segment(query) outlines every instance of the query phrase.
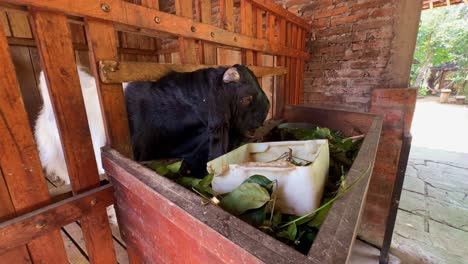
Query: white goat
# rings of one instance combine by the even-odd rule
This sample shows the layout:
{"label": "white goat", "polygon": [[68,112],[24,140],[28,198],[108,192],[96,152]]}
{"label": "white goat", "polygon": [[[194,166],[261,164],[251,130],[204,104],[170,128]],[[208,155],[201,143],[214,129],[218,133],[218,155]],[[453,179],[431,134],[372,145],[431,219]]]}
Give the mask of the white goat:
{"label": "white goat", "polygon": [[[45,78],[44,72],[41,71],[39,87],[43,100],[43,106],[36,121],[35,132],[35,136],[38,147],[40,159],[47,175],[56,177],[61,180],[66,184],[70,184],[70,180],[65,161],[64,155],[54,114]],[[98,95],[97,89],[94,77],[89,74],[78,66],[78,73],[86,111],[97,166],[99,174],[104,173],[101,160],[100,149],[106,142],[105,132]],[[115,223],[115,214],[113,207],[109,207],[108,212],[111,222]],[[65,89],[68,87],[62,87]]]}

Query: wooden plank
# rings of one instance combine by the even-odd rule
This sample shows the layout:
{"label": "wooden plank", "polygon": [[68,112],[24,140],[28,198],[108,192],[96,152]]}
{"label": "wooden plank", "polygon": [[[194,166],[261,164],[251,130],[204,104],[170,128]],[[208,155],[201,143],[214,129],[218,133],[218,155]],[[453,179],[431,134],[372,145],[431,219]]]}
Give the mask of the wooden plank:
{"label": "wooden plank", "polygon": [[326,263],[347,263],[351,254],[354,241],[357,235],[361,215],[364,207],[367,190],[371,176],[382,126],[382,119],[380,116],[375,118],[372,124],[367,132],[358,154],[351,168],[346,176],[347,182],[352,182],[359,178],[367,170],[367,174],[347,193],[333,204],[331,209],[326,219],[320,228],[320,230],[308,254],[308,258],[312,260],[320,260]]}
{"label": "wooden plank", "polygon": [[154,9],[159,10],[159,0],[141,0],[141,5],[147,7]]}
{"label": "wooden plank", "polygon": [[62,238],[64,241],[69,263],[74,264],[85,264],[89,263],[89,262],[86,255],[84,255],[71,239],[68,236],[64,231],[61,231]]}
{"label": "wooden plank", "polygon": [[[268,116],[270,119],[273,114],[273,111],[276,107],[276,99],[274,96],[275,92],[275,88],[274,77],[268,77],[263,82],[267,84],[264,87],[264,89],[269,96],[270,101],[271,105]],[[266,27],[267,31],[267,39],[272,43],[276,42],[275,41],[275,28],[276,18],[274,14],[270,13],[269,13]],[[275,66],[274,63],[274,56],[270,55],[266,55],[268,56],[264,56],[264,60],[263,65],[272,67]]]}
{"label": "wooden plank", "polygon": [[[76,193],[83,192],[99,185],[99,179],[83,100],[76,66],[74,60],[74,55],[66,16],[62,14],[32,10],[32,23],[40,54],[41,60],[51,98],[52,105],[56,114],[56,119],[73,190]],[[81,220],[91,263],[115,263],[115,254],[112,244],[112,238],[105,209],[95,211]]]}
{"label": "wooden plank", "polygon": [[234,6],[233,8],[234,3],[233,0],[219,0],[219,6],[220,10],[219,12],[220,16],[221,28],[223,28],[229,31],[233,31],[234,29]]}
{"label": "wooden plank", "polygon": [[250,0],[257,5],[264,7],[266,10],[286,19],[290,21],[307,30],[311,30],[311,25],[301,18],[286,10],[279,5],[270,0]]}
{"label": "wooden plank", "polygon": [[[254,8],[255,12],[255,27],[256,25],[255,37],[259,39],[263,39],[264,34],[263,31],[263,10],[259,8]],[[258,66],[262,66],[262,53],[260,52],[256,52],[254,53],[255,57],[255,65]],[[260,81],[259,79],[259,83],[261,83]]]}
{"label": "wooden plank", "polygon": [[[16,212],[2,212],[3,215],[11,216],[11,213],[22,214],[46,204],[50,201],[39,158],[28,120],[12,61],[9,52],[7,41],[2,29],[0,29],[0,65],[2,65],[2,73],[0,77],[0,117],[0,167],[3,175],[3,179],[9,192],[11,204],[4,200],[7,209],[1,210],[11,210],[11,205]],[[58,230],[54,230],[48,234],[29,242],[28,247],[32,261],[54,263],[66,261],[65,250]],[[26,250],[21,248],[7,254],[24,260],[30,258],[25,254]],[[40,245],[48,245],[48,247],[39,249]],[[1,241],[10,242],[6,238]],[[4,194],[2,199],[6,199]]]}
{"label": "wooden plank", "polygon": [[[128,157],[133,157],[133,153],[130,141],[130,133],[128,127],[128,122],[125,104],[125,100],[121,84],[107,84],[103,83],[96,77],[96,82],[103,111],[103,116],[106,132],[106,136],[107,144],[112,146],[117,150]],[[118,56],[116,35],[112,23],[90,19],[86,19],[86,29],[88,44],[91,50],[90,55],[90,64],[94,76],[99,76],[98,71],[98,60],[115,60]]]}
{"label": "wooden plank", "polygon": [[[216,45],[206,41],[202,43],[202,53],[203,61],[201,61],[205,64],[216,64]],[[200,12],[200,20],[202,23],[211,24],[211,17],[212,9],[211,0],[198,0],[199,7],[198,8]]]}
{"label": "wooden plank", "polygon": [[[111,12],[105,12],[98,6],[94,0],[81,0],[80,5],[76,5],[76,0],[47,1],[37,0],[3,0],[1,1],[33,6],[62,12],[66,14],[99,18],[123,24],[136,26],[148,30],[154,30],[173,34],[178,36],[209,41],[225,45],[255,50],[277,55],[298,56],[308,58],[310,55],[306,52],[271,44],[266,40],[260,40],[240,34],[235,33],[210,25],[195,22],[191,19],[173,15],[167,13],[122,1],[118,0],[111,0],[107,1],[111,8]],[[155,22],[155,17],[159,18],[159,23]],[[152,35],[149,32],[143,33],[141,34],[147,34]],[[196,31],[191,31],[193,26]],[[73,9],[69,8],[73,5]]]}
{"label": "wooden plank", "polygon": [[1,9],[0,10],[0,23],[3,29],[4,34],[8,37],[11,36],[11,32],[7,16],[5,11]]}
{"label": "wooden plank", "polygon": [[[241,0],[240,3],[240,11],[241,19],[240,17],[241,29],[241,33],[242,33],[248,36],[253,36],[253,24],[252,26],[253,18],[252,3],[248,0]],[[254,58],[253,51],[248,49],[243,51],[243,61],[245,65],[249,65],[249,66],[254,64]]]}
{"label": "wooden plank", "polygon": [[[73,222],[63,227],[63,229],[65,232],[70,238],[80,249],[84,254],[87,258],[88,255],[85,244],[85,240],[82,232],[81,227],[78,222]],[[129,263],[127,252],[126,248],[119,244],[119,242],[115,240],[113,240],[114,246],[116,253],[117,263],[121,264],[125,264]]]}
{"label": "wooden plank", "polygon": [[[197,43],[192,39],[188,39],[183,37],[179,37],[179,47],[181,62],[185,64],[200,64],[200,59],[197,52]],[[175,0],[175,4],[176,14],[179,16],[185,17],[193,20],[193,13],[192,0]],[[196,28],[195,27],[191,28],[191,32],[196,32]]]}
{"label": "wooden plank", "polygon": [[[295,91],[294,95],[294,99],[293,103],[295,104],[299,104],[299,95],[300,87],[299,89],[300,84],[300,80],[301,76],[300,71],[301,73],[301,63],[300,59],[296,58],[295,59],[295,73],[294,91]],[[294,48],[299,48],[301,45],[301,29],[297,27],[293,27],[297,30],[293,30],[293,34]]]}
{"label": "wooden plank", "polygon": [[[222,66],[224,65],[203,65],[181,64],[166,64],[146,62],[126,62],[104,61],[99,61],[99,76],[103,83],[117,83],[137,81],[153,81],[157,80],[171,72],[190,72],[201,69],[215,67],[230,67],[230,65]],[[286,68],[249,66],[249,68],[256,76],[260,77],[265,76],[286,74]]]}
{"label": "wooden plank", "polygon": [[32,239],[34,239],[75,221],[82,217],[90,214],[95,211],[104,209],[113,203],[113,189],[112,185],[108,184],[58,202],[41,208],[15,218],[0,223],[0,235],[2,238],[0,241],[0,254],[8,250],[26,243]]}
{"label": "wooden plank", "polygon": [[10,23],[10,25],[11,31],[13,36],[19,38],[32,38],[32,35],[28,20],[27,14],[26,14],[22,12],[15,11],[10,9],[7,13],[8,19]]}
{"label": "wooden plank", "polygon": [[42,105],[42,99],[36,81],[35,72],[34,72],[32,59],[30,55],[29,47],[13,46],[10,49],[10,53],[14,64],[16,73],[17,74],[22,96],[26,109],[28,116],[30,127],[33,128],[35,124],[39,111]]}
{"label": "wooden plank", "polygon": [[[0,171],[0,222],[10,218],[14,217],[15,214],[15,210],[11,200],[9,192],[1,170]],[[31,263],[30,257],[28,252],[26,246],[20,246],[10,250],[0,255],[0,259],[5,263],[16,263],[17,261],[21,263]]]}
{"label": "wooden plank", "polygon": [[[290,83],[289,88],[292,92],[290,96],[290,102],[291,104],[295,104],[295,99],[297,90],[296,82],[297,84],[297,75],[295,74],[297,71],[297,59],[295,58],[291,58],[291,70]],[[296,47],[297,43],[297,26],[293,24],[292,26],[291,24],[291,40],[290,44],[292,48]]]}
{"label": "wooden plank", "polygon": [[[186,262],[191,263],[264,263],[304,263],[305,256],[273,239],[255,228],[246,224],[239,219],[231,216],[220,208],[213,205],[201,206],[202,199],[181,186],[155,174],[129,160],[114,159],[118,154],[114,151],[111,156],[107,156],[103,151],[103,161],[107,171],[112,171],[111,180],[116,188],[117,203],[122,213],[119,219],[123,223],[127,223],[122,226],[127,244],[137,248],[137,255],[146,263]],[[159,224],[147,224],[155,221]],[[137,211],[135,204],[139,204]],[[260,243],[255,239],[262,239]]]}
{"label": "wooden plank", "polygon": [[240,50],[229,48],[222,47],[218,47],[217,50],[217,64],[220,65],[227,65],[242,64],[242,54]]}
{"label": "wooden plank", "polygon": [[[277,118],[277,117],[281,116],[284,106],[287,100],[286,87],[286,76],[281,76],[277,78],[278,87],[275,91],[274,97],[275,99],[275,107],[273,110],[273,118]],[[281,45],[285,45],[286,41],[286,19],[279,19],[279,40]],[[279,67],[285,67],[286,63],[286,59],[285,56],[278,56],[277,65]]]}

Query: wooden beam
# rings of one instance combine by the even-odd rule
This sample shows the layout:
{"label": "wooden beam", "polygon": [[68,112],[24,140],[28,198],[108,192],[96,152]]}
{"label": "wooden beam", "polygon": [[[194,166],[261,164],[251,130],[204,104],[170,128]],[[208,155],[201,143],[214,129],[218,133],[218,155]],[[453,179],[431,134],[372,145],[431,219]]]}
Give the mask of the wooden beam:
{"label": "wooden beam", "polygon": [[[20,90],[14,66],[10,55],[8,42],[0,26],[0,63],[2,70],[0,77],[0,129],[0,171],[2,195],[0,201],[0,217],[4,218],[28,212],[51,202],[39,157]],[[21,246],[8,252],[3,260],[8,261],[16,256],[20,262],[25,262],[31,257],[32,262],[43,263],[65,263],[67,259],[63,241],[58,229],[52,229],[49,233],[28,242],[27,247]],[[0,236],[3,242],[10,243],[9,239]]]}
{"label": "wooden beam", "polygon": [[66,199],[4,222],[0,223],[0,255],[9,250],[27,243],[31,240],[39,237],[61,227],[78,220],[83,216],[88,215],[97,210],[103,210],[114,202],[113,193],[114,189],[110,183],[105,185]]}
{"label": "wooden beam", "polygon": [[[217,57],[216,56],[217,54],[216,49],[217,49],[215,44],[206,41],[202,43],[201,47],[203,60],[202,63],[207,64],[216,64]],[[211,24],[211,17],[212,9],[211,0],[198,0],[198,8],[200,15],[200,22],[207,24]]]}
{"label": "wooden beam", "polygon": [[[44,71],[49,92],[56,120],[73,191],[77,193],[83,192],[99,186],[99,177],[84,104],[74,53],[70,37],[70,32],[66,15],[52,12],[33,10],[31,12],[31,22],[40,53],[42,67]],[[82,229],[91,263],[116,263],[114,249],[106,209],[94,211],[91,215],[81,218]]]}
{"label": "wooden beam", "polygon": [[268,11],[273,13],[290,21],[303,28],[307,31],[311,31],[311,25],[301,18],[286,10],[284,8],[270,0],[249,0],[253,3],[264,8]]}
{"label": "wooden beam", "polygon": [[[306,59],[310,56],[307,52],[269,42],[268,40],[258,39],[241,34],[234,33],[211,25],[195,22],[191,19],[170,14],[119,0],[109,0],[106,5],[109,9],[101,7],[100,1],[94,0],[80,0],[80,5],[76,5],[76,0],[47,1],[39,0],[0,0],[0,2],[7,2],[25,5],[62,12],[66,14],[79,16],[92,17],[132,26],[169,33],[183,37],[203,40],[231,46],[259,51],[276,55],[283,55],[293,57],[301,57]],[[109,10],[108,12],[102,10]]]}
{"label": "wooden beam", "polygon": [[219,16],[220,14],[221,27],[229,31],[234,31],[234,13],[233,0],[219,0],[220,9]]}
{"label": "wooden beam", "polygon": [[[168,74],[171,72],[190,72],[201,69],[216,67],[220,67],[223,65],[204,65],[182,64],[166,64],[147,62],[127,62],[105,61],[99,61],[99,75],[103,83],[117,83],[139,81],[155,81]],[[249,69],[258,77],[273,75],[281,75],[286,74],[286,68],[272,67],[249,66]]]}
{"label": "wooden beam", "polygon": [[[133,157],[133,152],[132,150],[126,110],[125,105],[125,99],[121,85],[113,84],[107,84],[101,83],[96,77],[96,84],[98,89],[103,117],[106,133],[106,139],[107,143],[127,157]],[[90,48],[90,61],[92,71],[95,77],[99,76],[98,61],[103,60],[114,60],[118,58],[116,33],[111,22],[99,21],[92,19],[86,19],[85,23],[88,45]]]}
{"label": "wooden beam", "polygon": [[[188,39],[183,37],[179,37],[179,49],[181,61],[183,63],[200,64],[200,59],[197,52],[197,44],[194,39]],[[187,18],[191,20],[193,15],[192,0],[175,0],[175,4],[176,14],[183,17]],[[189,28],[192,32],[196,32],[196,28],[194,27]]]}

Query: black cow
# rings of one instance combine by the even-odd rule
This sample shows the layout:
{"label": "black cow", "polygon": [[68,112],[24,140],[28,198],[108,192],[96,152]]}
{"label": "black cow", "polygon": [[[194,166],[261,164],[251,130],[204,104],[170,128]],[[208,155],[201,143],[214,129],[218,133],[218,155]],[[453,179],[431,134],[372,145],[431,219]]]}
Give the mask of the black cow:
{"label": "black cow", "polygon": [[125,91],[125,95],[135,160],[141,161],[165,158],[183,158],[194,176],[205,176],[207,161],[215,158],[238,146],[245,137],[249,137],[254,129],[262,125],[267,115],[269,108],[269,102],[253,73],[246,66],[236,65],[230,68],[225,67],[204,69],[189,73],[172,73],[155,82],[135,82],[128,85]]}

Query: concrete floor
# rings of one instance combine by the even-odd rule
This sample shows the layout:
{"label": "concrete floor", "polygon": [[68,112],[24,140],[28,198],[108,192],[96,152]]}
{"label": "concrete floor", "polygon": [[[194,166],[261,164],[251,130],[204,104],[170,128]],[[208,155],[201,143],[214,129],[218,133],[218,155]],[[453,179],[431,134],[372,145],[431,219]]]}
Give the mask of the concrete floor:
{"label": "concrete floor", "polygon": [[402,263],[468,263],[468,110],[467,106],[439,104],[435,98],[427,98],[418,100],[412,128],[413,141],[393,237],[391,252],[400,258]]}

